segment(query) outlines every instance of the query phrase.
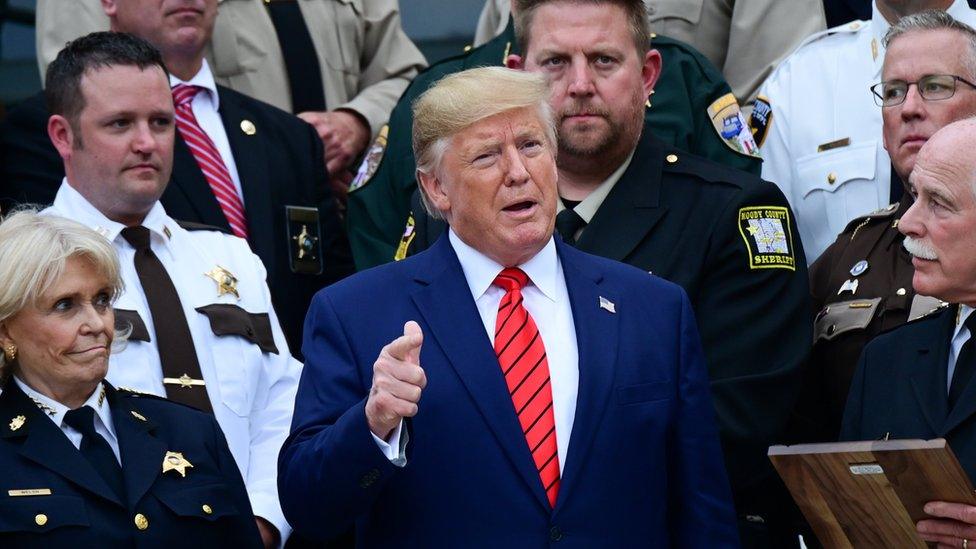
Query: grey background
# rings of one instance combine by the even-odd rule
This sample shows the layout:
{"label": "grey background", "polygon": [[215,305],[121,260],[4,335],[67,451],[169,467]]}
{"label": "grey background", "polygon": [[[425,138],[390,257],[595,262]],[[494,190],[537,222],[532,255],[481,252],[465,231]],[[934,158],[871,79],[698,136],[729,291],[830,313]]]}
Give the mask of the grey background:
{"label": "grey background", "polygon": [[[430,62],[461,52],[464,46],[471,43],[483,0],[399,0],[404,30],[417,44]],[[35,40],[33,27],[12,22],[7,18],[0,27],[0,103],[11,104],[40,90],[40,82],[35,59]],[[8,9],[33,11],[37,0],[0,0],[0,9],[6,2]],[[67,3],[76,0],[55,0]]]}

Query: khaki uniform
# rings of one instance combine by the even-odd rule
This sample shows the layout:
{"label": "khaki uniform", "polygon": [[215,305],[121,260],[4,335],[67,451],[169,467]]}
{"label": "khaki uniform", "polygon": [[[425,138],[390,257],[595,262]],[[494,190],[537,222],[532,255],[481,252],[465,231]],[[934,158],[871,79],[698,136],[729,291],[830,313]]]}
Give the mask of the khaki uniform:
{"label": "khaki uniform", "polygon": [[[356,111],[368,121],[374,136],[385,123],[398,98],[418,71],[426,66],[423,56],[402,30],[397,0],[304,0],[299,4],[318,56],[328,110],[342,108]],[[218,83],[291,112],[291,98],[285,64],[274,27],[262,0],[219,0],[219,11],[207,57]],[[46,68],[66,42],[90,32],[109,29],[108,19],[102,11],[99,0],[38,0],[36,26],[37,48],[42,76]]]}
{"label": "khaki uniform", "polygon": [[[718,67],[731,87],[734,94],[744,105],[752,103],[760,86],[778,64],[808,36],[826,28],[822,3],[818,0],[671,0],[645,0],[649,11],[652,31],[690,44]],[[509,16],[510,0],[487,0],[479,19],[475,43],[482,44],[505,29]]]}

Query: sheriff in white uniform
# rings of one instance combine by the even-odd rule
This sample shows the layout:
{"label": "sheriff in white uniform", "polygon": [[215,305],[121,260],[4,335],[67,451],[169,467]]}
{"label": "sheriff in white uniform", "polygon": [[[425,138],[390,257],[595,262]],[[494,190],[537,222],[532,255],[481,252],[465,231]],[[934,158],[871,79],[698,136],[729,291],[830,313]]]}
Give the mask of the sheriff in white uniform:
{"label": "sheriff in white uniform", "polygon": [[[874,4],[872,21],[856,21],[811,36],[779,66],[762,87],[752,117],[753,131],[764,159],[762,177],[777,184],[783,191],[793,208],[808,263],[818,258],[852,219],[889,205],[891,168],[889,156],[883,146],[881,107],[876,105],[869,87],[880,82],[884,51],[882,40],[890,26]],[[976,14],[964,0],[956,0],[946,11],[956,19],[972,26],[976,25]]]}
{"label": "sheriff in white uniform", "polygon": [[[270,301],[263,264],[242,239],[214,230],[186,230],[166,214],[158,201],[141,224],[151,232],[151,246],[178,290],[213,411],[244,478],[255,516],[263,517],[279,529],[283,541],[291,531],[280,508],[277,489],[277,456],[290,428],[301,363],[292,358]],[[166,392],[150,309],[134,265],[135,249],[119,234],[126,226],[108,219],[65,181],[61,186],[52,207],[43,211],[78,221],[97,230],[113,243],[119,254],[125,290],[115,304],[117,316],[133,324],[133,331],[124,350],[112,355],[107,379],[114,385],[166,397]],[[237,280],[222,284],[207,274],[228,273]]]}

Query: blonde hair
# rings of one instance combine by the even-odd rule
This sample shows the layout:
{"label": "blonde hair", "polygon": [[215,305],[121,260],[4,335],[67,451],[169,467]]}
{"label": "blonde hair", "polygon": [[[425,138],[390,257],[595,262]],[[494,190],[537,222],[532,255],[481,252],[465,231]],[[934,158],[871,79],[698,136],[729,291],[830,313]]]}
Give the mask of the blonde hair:
{"label": "blonde hair", "polygon": [[[541,75],[499,67],[481,67],[463,71],[444,77],[413,102],[413,148],[418,171],[427,174],[432,174],[439,165],[452,137],[463,130],[489,117],[513,110],[525,108],[535,108],[544,127],[547,139],[554,155],[557,147],[555,122],[548,102],[549,92],[547,83]],[[430,215],[440,219],[440,212],[431,207],[429,199],[421,184],[420,189],[424,205]]]}
{"label": "blonde hair", "polygon": [[[79,223],[62,217],[39,214],[35,209],[22,209],[10,214],[0,224],[0,282],[0,322],[7,320],[26,307],[32,305],[59,280],[63,274],[68,259],[81,257],[91,261],[98,273],[106,277],[109,282],[113,301],[122,293],[123,287],[117,253],[110,242],[93,230]],[[0,381],[10,374],[6,372],[7,358],[0,352]],[[122,345],[130,329],[116,335]]]}

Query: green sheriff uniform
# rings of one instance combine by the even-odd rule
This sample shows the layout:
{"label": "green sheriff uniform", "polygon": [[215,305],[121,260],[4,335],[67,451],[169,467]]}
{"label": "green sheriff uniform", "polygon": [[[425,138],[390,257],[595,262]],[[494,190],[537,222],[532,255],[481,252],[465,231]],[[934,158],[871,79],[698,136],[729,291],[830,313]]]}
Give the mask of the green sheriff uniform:
{"label": "green sheriff uniform", "polygon": [[[370,149],[350,189],[347,218],[350,241],[358,270],[392,261],[411,210],[410,198],[417,185],[415,178],[416,165],[412,150],[412,102],[443,76],[479,66],[502,65],[516,46],[512,22],[504,33],[481,46],[434,64],[415,78],[393,110],[388,127],[383,129]],[[653,44],[663,57],[662,71],[645,118],[651,133],[666,144],[756,175],[760,174],[761,162],[756,145],[738,110],[738,104],[721,74],[706,58],[686,44],[663,36],[653,36]]]}

